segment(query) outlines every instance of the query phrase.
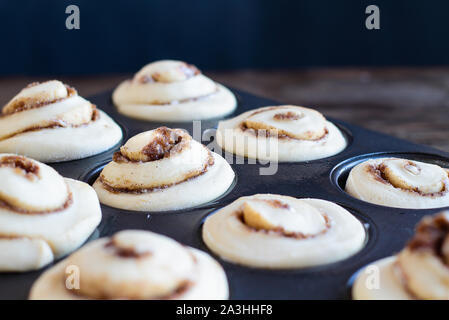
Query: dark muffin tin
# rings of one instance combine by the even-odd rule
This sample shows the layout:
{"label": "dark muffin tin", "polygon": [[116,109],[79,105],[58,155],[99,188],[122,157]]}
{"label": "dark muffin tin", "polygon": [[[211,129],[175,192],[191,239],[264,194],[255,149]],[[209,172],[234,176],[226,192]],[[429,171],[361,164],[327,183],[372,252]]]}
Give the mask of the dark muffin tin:
{"label": "dark muffin tin", "polygon": [[[231,299],[350,299],[348,282],[354,273],[369,262],[388,256],[400,250],[413,233],[414,226],[424,215],[438,212],[440,209],[420,210],[398,209],[370,204],[351,197],[343,191],[346,179],[351,168],[356,164],[368,158],[389,156],[406,158],[438,164],[449,169],[449,154],[429,147],[418,145],[376,132],[371,131],[330,118],[346,135],[348,142],[347,148],[339,154],[325,159],[296,163],[279,163],[276,175],[259,175],[259,169],[268,165],[254,164],[232,164],[237,179],[225,195],[216,200],[192,209],[159,213],[136,212],[117,209],[102,205],[103,220],[90,239],[110,235],[122,229],[144,229],[167,235],[185,244],[211,253],[201,239],[201,229],[204,218],[240,197],[260,193],[272,193],[292,196],[300,198],[307,197],[318,198],[332,201],[346,208],[366,225],[367,241],[362,250],[348,259],[332,264],[311,268],[291,270],[274,270],[256,269],[228,263],[216,257],[225,269],[229,283]],[[160,123],[135,120],[120,115],[112,104],[110,91],[90,98],[90,100],[114,118],[122,127],[125,141],[135,134],[162,126],[185,128],[192,134],[193,123]],[[51,164],[61,175],[93,183],[104,165],[111,160],[113,152],[117,151],[119,144],[113,149],[99,155],[76,161]],[[36,272],[0,274],[0,299],[25,299],[33,282],[45,269]],[[239,102],[236,112],[228,117],[233,117],[246,111],[268,105],[277,105],[277,102],[234,90]],[[216,128],[218,120],[201,121],[202,131]],[[210,141],[201,141],[207,145]]]}

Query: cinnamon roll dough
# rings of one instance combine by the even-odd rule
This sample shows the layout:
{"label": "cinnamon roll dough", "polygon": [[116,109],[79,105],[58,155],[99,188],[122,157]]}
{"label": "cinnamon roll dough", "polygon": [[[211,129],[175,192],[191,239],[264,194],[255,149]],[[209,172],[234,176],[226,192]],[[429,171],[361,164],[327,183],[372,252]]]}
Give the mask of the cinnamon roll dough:
{"label": "cinnamon roll dough", "polygon": [[249,111],[229,120],[219,121],[217,133],[217,141],[221,148],[228,152],[241,156],[255,159],[284,162],[289,161],[306,161],[324,158],[334,155],[345,149],[347,142],[340,130],[333,124],[325,119],[323,115],[312,109],[290,105],[265,107]]}
{"label": "cinnamon roll dough", "polygon": [[404,159],[392,158],[380,158],[368,160],[354,167],[349,174],[346,184],[345,190],[351,195],[361,200],[371,203],[393,207],[416,209],[433,208],[449,206],[449,178],[448,171],[436,165]]}
{"label": "cinnamon roll dough", "polygon": [[83,182],[61,177],[54,169],[36,161],[25,157],[11,154],[0,154],[0,271],[25,271],[38,269],[65,255],[79,247],[90,235],[101,221],[101,212],[98,199],[93,189]]}
{"label": "cinnamon roll dough", "polygon": [[122,132],[119,126],[105,113],[77,94],[76,90],[56,80],[40,83],[33,83],[26,87],[7,104],[3,108],[0,117],[0,152],[21,154],[43,162],[54,162],[80,159],[100,153],[109,149],[118,143],[122,137]]}
{"label": "cinnamon roll dough", "polygon": [[[82,248],[54,267],[45,272],[34,284],[30,293],[30,299],[169,299],[177,300],[192,299],[228,299],[228,288],[226,276],[220,265],[205,253],[196,249],[184,246],[167,237],[150,232],[134,230],[126,230],[115,234],[110,238],[103,238],[92,242]],[[76,266],[79,271],[79,290],[73,285],[66,287],[67,275],[65,271],[68,266]]]}
{"label": "cinnamon roll dough", "polygon": [[270,194],[258,194],[252,196],[242,197],[208,217],[203,225],[202,236],[205,243],[212,251],[225,260],[239,264],[255,267],[266,268],[297,268],[321,265],[342,260],[358,252],[364,244],[365,236],[365,230],[361,223],[345,209],[331,202],[317,199],[297,199],[292,197]]}
{"label": "cinnamon roll dough", "polygon": [[162,127],[157,129],[141,133],[131,138],[113,157],[113,161],[106,165],[99,177],[93,186],[97,193],[102,203],[117,208],[141,211],[161,211],[182,209],[199,205],[215,199],[227,191],[234,179],[234,173],[229,164],[220,156],[194,140],[187,132],[181,129],[171,129]]}
{"label": "cinnamon roll dough", "polygon": [[354,300],[409,300],[416,299],[439,300],[449,300],[449,212],[447,211],[436,215],[425,217],[418,225],[415,235],[407,245],[398,255],[382,259],[371,264],[360,271],[354,283],[352,291]]}
{"label": "cinnamon roll dough", "polygon": [[148,64],[144,67],[130,80],[126,80],[117,87],[113,94],[113,100],[119,112],[129,117],[146,120],[156,121],[183,122],[221,117],[233,112],[237,105],[235,96],[226,88],[203,75],[195,66],[186,64],[185,62],[169,60],[163,60]]}

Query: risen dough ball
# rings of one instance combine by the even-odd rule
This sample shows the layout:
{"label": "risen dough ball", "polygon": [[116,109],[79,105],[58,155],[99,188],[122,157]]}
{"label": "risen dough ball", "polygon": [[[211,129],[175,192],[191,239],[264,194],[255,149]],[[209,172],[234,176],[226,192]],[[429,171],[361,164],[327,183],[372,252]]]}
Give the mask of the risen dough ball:
{"label": "risen dough ball", "polygon": [[368,160],[354,167],[349,174],[346,184],[345,190],[350,194],[358,199],[376,204],[394,207],[416,209],[433,208],[449,206],[449,180],[448,171],[436,165],[411,160],[392,158],[380,158]]}
{"label": "risen dough ball", "polygon": [[328,121],[317,111],[302,107],[286,105],[280,106],[266,107],[246,112],[234,118],[218,122],[217,141],[221,148],[228,152],[241,156],[255,159],[284,162],[289,161],[308,161],[328,157],[339,153],[346,147],[347,143],[343,135],[335,125]]}
{"label": "risen dough ball", "polygon": [[[30,293],[30,299],[171,299],[202,299],[228,299],[228,288],[226,276],[221,266],[205,253],[189,247],[184,246],[169,238],[146,231],[128,230],[119,232],[110,238],[103,238],[90,243],[54,267],[44,273],[34,284]],[[66,286],[67,280],[66,267],[75,266],[79,272],[79,286],[71,282],[69,287]]]}
{"label": "risen dough ball", "polygon": [[41,83],[34,83],[25,88],[8,103],[3,108],[0,117],[0,152],[5,152],[21,154],[45,162],[54,162],[71,160],[83,158],[97,154],[109,149],[119,142],[122,137],[121,128],[107,115],[98,109],[88,101],[78,95],[76,90],[65,85],[59,81],[54,80]]}
{"label": "risen dough ball", "polygon": [[296,268],[320,265],[335,262],[346,258],[354,254],[362,248],[365,238],[365,231],[361,223],[345,209],[331,202],[315,199],[298,199],[285,196],[269,194],[259,194],[247,197],[242,197],[232,203],[209,216],[204,223],[202,234],[204,242],[215,253],[225,260],[244,265],[263,268]]}
{"label": "risen dough ball", "polygon": [[414,236],[404,249],[398,255],[377,261],[360,271],[353,285],[353,298],[360,300],[407,300],[416,299],[439,300],[449,300],[449,213],[447,211],[436,215],[425,217],[418,225]]}
{"label": "risen dough ball", "polygon": [[131,80],[126,80],[117,87],[113,94],[113,100],[119,112],[127,116],[144,120],[156,121],[183,122],[221,117],[233,112],[237,105],[235,96],[226,88],[203,75],[196,67],[180,61],[164,60],[151,63],[142,68]]}
{"label": "risen dough ball", "polygon": [[106,165],[93,187],[96,191],[102,203],[117,208],[141,211],[162,211],[182,209],[199,205],[215,199],[227,191],[234,179],[234,173],[229,164],[219,155],[210,151],[203,145],[193,140],[187,132],[181,129],[171,129],[163,127],[157,129],[141,133],[131,138],[114,156],[113,161]]}
{"label": "risen dough ball", "polygon": [[101,212],[98,199],[93,189],[88,185],[82,182],[61,177],[54,169],[31,159],[11,154],[0,154],[0,271],[25,271],[38,269],[67,254],[79,247],[90,235],[101,221]]}

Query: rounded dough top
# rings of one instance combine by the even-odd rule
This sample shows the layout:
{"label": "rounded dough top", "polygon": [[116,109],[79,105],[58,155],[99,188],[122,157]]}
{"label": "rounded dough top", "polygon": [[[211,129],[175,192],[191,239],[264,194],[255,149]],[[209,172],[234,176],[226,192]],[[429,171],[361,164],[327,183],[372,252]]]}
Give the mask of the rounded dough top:
{"label": "rounded dough top", "polygon": [[[360,271],[353,286],[353,299],[404,299],[449,300],[449,212],[445,211],[432,216],[426,216],[418,223],[414,235],[403,250],[395,256],[377,261]],[[374,267],[378,270],[378,287],[372,288],[369,279]]]}
{"label": "rounded dough top", "polygon": [[115,207],[126,209],[142,211],[164,211],[181,209],[201,204],[219,197],[227,190],[234,180],[234,172],[228,163],[219,155],[212,152],[206,147],[193,139],[185,130],[162,127],[153,130],[141,133],[131,138],[113,155],[113,160],[104,167],[94,186],[102,203]]}
{"label": "rounded dough top", "polygon": [[[78,95],[77,91],[57,80],[53,80],[40,83],[32,83],[26,87],[2,108],[0,116],[0,152],[9,153],[18,153],[45,162],[54,162],[78,159],[97,154],[110,148],[121,139],[122,133],[119,126],[103,112],[97,109],[95,105]],[[90,138],[87,142],[86,137]]]}
{"label": "rounded dough top", "polygon": [[296,268],[320,265],[342,260],[354,254],[363,247],[365,236],[365,231],[361,223],[342,207],[327,201],[315,199],[298,199],[285,196],[269,194],[259,194],[240,198],[229,205],[210,215],[204,223],[202,235],[206,245],[223,259],[236,263],[255,267],[268,268]]}
{"label": "rounded dough top", "polygon": [[348,177],[345,188],[348,193],[357,198],[369,202],[392,207],[413,208],[417,209],[449,206],[449,174],[447,170],[436,165],[411,160],[394,158],[381,158],[377,159],[371,159],[359,164],[352,169]]}
{"label": "rounded dough top", "polygon": [[[228,289],[226,277],[222,268],[208,255],[198,250],[184,246],[170,238],[147,231],[133,230],[125,230],[117,233],[109,238],[103,238],[92,242],[70,256],[65,261],[49,270],[34,284],[30,295],[32,299],[181,299],[226,299],[228,295]],[[68,288],[63,285],[66,275],[63,268],[67,266],[76,266],[79,271],[79,288]]]}
{"label": "rounded dough top", "polygon": [[342,151],[347,145],[345,138],[337,127],[325,119],[323,115],[315,110],[298,106],[285,105],[281,106],[269,106],[246,112],[234,118],[218,122],[217,141],[220,146],[227,151],[238,155],[262,160],[277,161],[306,161],[329,157]]}
{"label": "rounded dough top", "polygon": [[6,205],[12,209],[27,213],[32,212],[36,213],[49,212],[62,208],[71,196],[64,180],[54,169],[31,159],[21,156],[10,154],[0,154],[0,183],[0,200]]}
{"label": "rounded dough top", "polygon": [[62,177],[52,168],[35,160],[14,154],[0,154],[0,271],[26,271],[38,269],[50,263],[55,259],[65,255],[79,247],[91,234],[101,221],[101,211],[98,199],[92,187],[82,182]]}
{"label": "rounded dough top", "polygon": [[164,60],[151,63],[145,66],[130,79],[125,81],[118,86],[113,94],[114,103],[120,112],[131,117],[156,121],[187,121],[205,119],[222,116],[232,112],[236,106],[236,100],[233,94],[227,89],[205,76],[194,66],[181,61],[169,60]]}

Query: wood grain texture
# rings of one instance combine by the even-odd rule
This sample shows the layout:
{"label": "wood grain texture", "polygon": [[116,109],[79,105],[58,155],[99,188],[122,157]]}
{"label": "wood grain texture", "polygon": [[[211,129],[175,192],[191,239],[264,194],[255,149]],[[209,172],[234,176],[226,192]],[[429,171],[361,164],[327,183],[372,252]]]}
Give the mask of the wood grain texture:
{"label": "wood grain texture", "polygon": [[[378,69],[346,68],[342,69],[317,69],[284,71],[260,71],[208,72],[207,75],[224,84],[285,103],[310,106],[330,116],[364,127],[379,131],[417,143],[429,145],[449,152],[449,68],[392,68]],[[77,88],[81,95],[88,96],[114,87],[130,75],[101,75],[103,76],[61,77],[57,78]],[[46,78],[12,77],[8,78],[0,78],[0,104],[3,105],[23,87],[30,82],[46,80]]]}

